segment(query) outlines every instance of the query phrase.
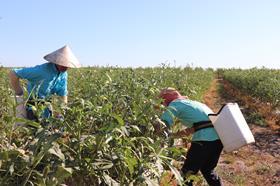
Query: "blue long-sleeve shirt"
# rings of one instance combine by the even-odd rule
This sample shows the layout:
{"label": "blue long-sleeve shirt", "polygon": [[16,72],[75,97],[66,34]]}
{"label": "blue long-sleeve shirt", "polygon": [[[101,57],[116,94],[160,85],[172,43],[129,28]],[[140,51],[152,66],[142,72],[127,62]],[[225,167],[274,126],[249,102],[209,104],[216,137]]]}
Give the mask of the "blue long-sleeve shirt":
{"label": "blue long-sleeve shirt", "polygon": [[60,96],[65,96],[68,94],[67,87],[67,79],[68,75],[67,72],[59,72],[56,67],[55,64],[51,63],[43,63],[45,64],[38,65],[34,67],[15,69],[13,69],[17,76],[22,79],[26,79],[28,82],[28,86],[27,88],[30,95],[31,93],[31,97],[35,97],[41,99],[46,99],[50,97],[51,95],[56,94]]}

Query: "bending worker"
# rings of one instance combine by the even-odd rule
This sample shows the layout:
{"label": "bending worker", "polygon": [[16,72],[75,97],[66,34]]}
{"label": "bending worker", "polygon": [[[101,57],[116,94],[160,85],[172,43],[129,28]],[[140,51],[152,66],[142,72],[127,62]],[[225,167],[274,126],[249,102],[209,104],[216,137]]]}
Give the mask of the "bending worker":
{"label": "bending worker", "polygon": [[[186,181],[190,175],[195,174],[200,170],[207,183],[211,186],[218,186],[222,185],[221,181],[219,177],[214,170],[217,165],[223,146],[211,122],[208,117],[208,114],[213,113],[211,109],[204,104],[199,102],[190,100],[186,96],[182,96],[176,89],[172,88],[165,88],[160,93],[160,98],[164,99],[163,105],[167,107],[166,111],[162,114],[161,119],[156,123],[158,123],[156,131],[157,130],[161,131],[165,127],[159,127],[165,125],[170,128],[174,122],[174,118],[178,118],[183,125],[188,128],[171,135],[171,137],[178,138],[186,136],[193,134],[191,146],[188,151],[186,157],[185,161],[181,170],[182,175]],[[189,182],[185,181],[185,185],[192,185],[192,181]]]}
{"label": "bending worker", "polygon": [[[67,68],[77,68],[81,66],[79,62],[72,52],[68,46],[65,46],[43,57],[49,62],[34,67],[15,69],[11,70],[9,76],[12,88],[15,91],[17,103],[17,117],[21,117],[23,115],[28,119],[38,121],[38,115],[35,114],[32,105],[35,105],[35,103],[44,103],[49,101],[52,95],[57,94],[61,99],[62,103],[67,103]],[[25,107],[23,96],[23,90],[20,83],[20,79],[25,79],[28,81],[27,88],[29,96],[28,97],[27,104]],[[52,114],[51,108],[45,108],[41,116],[39,117],[47,118],[51,116]]]}

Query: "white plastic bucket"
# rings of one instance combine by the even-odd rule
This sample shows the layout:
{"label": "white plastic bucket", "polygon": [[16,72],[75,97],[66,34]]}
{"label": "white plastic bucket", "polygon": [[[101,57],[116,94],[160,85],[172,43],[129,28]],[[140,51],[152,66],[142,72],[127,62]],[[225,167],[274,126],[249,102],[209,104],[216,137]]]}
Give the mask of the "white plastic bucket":
{"label": "white plastic bucket", "polygon": [[209,114],[209,119],[212,121],[213,125],[219,136],[226,152],[230,152],[238,149],[248,144],[256,142],[253,135],[237,103],[227,103],[227,104],[223,106],[217,114]]}

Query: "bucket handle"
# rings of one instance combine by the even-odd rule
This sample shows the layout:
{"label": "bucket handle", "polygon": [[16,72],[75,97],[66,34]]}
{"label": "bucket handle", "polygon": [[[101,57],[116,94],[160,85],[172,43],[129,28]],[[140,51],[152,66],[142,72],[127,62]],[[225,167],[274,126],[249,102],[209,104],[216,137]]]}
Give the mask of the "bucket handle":
{"label": "bucket handle", "polygon": [[222,110],[227,104],[223,104],[219,111],[218,112],[214,114],[215,113],[208,114],[208,116],[212,123],[216,123],[214,122],[216,121],[218,116]]}

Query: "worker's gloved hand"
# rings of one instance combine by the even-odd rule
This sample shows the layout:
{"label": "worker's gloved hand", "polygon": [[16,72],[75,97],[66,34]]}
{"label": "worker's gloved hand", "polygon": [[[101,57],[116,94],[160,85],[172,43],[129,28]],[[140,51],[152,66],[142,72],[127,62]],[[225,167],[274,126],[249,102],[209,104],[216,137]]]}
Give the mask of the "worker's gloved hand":
{"label": "worker's gloved hand", "polygon": [[[16,117],[19,118],[26,118],[27,114],[26,111],[24,99],[22,94],[21,96],[16,95]],[[24,124],[23,122],[17,122],[16,121],[15,126],[20,126]]]}

